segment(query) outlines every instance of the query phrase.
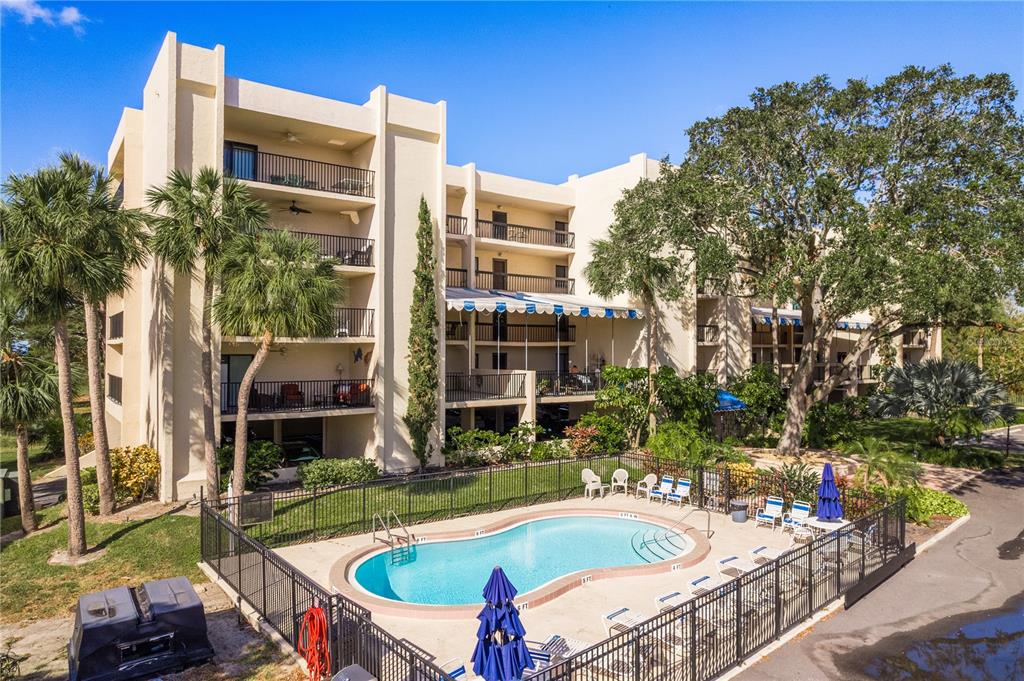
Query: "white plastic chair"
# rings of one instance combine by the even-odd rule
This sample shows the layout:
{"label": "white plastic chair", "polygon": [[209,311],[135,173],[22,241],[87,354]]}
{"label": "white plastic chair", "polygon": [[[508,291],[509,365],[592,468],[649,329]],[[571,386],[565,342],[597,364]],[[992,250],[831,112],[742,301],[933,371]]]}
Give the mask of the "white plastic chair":
{"label": "white plastic chair", "polygon": [[638,497],[642,494],[650,500],[652,491],[657,484],[658,480],[657,475],[653,474],[647,474],[642,480],[637,483],[636,490],[636,496]]}
{"label": "white plastic chair", "polygon": [[610,493],[614,493],[617,488],[620,488],[624,494],[628,494],[628,481],[629,473],[625,469],[619,468],[614,471],[611,477]]}
{"label": "white plastic chair", "polygon": [[672,476],[666,475],[662,475],[660,484],[651,490],[649,495],[649,499],[657,499],[663,502],[669,493],[673,491],[675,482]]}
{"label": "white plastic chair", "polygon": [[790,511],[784,514],[782,518],[781,525],[783,532],[787,530],[794,531],[798,528],[805,526],[807,520],[810,515],[811,507],[809,502],[795,500],[792,504]]}
{"label": "white plastic chair", "polygon": [[600,477],[595,474],[591,469],[586,468],[581,471],[581,479],[585,486],[585,496],[591,499],[595,491],[603,498],[604,490],[609,486],[602,483]]}
{"label": "white plastic chair", "polygon": [[665,496],[666,500],[671,502],[678,503],[681,507],[684,502],[688,501],[690,497],[691,481],[686,478],[678,478],[677,482],[674,489]]}
{"label": "white plastic chair", "polygon": [[766,524],[774,530],[775,526],[780,522],[783,514],[784,500],[780,497],[768,496],[764,507],[758,510],[755,517],[755,526]]}

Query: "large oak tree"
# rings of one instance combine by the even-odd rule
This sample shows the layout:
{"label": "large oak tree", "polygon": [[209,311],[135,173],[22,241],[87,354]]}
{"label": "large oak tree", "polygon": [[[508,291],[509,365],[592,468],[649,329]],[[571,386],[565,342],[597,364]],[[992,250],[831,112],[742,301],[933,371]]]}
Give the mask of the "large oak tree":
{"label": "large oak tree", "polygon": [[[957,76],[948,65],[934,69],[908,68],[876,85],[854,79],[839,87],[822,75],[802,84],[789,82],[753,92],[749,106],[733,108],[722,116],[698,122],[689,129],[689,152],[680,167],[665,166],[654,190],[645,191],[634,211],[649,216],[654,230],[667,233],[674,249],[696,256],[698,276],[731,277],[757,298],[799,302],[804,330],[800,360],[794,372],[779,449],[783,453],[797,452],[808,408],[838,387],[872,347],[910,325],[977,323],[977,302],[1019,294],[1024,276],[1024,129],[1014,108],[1015,88],[1007,75]],[[827,369],[822,382],[812,380],[816,357],[831,357],[840,319],[867,310],[874,320],[836,370]]]}

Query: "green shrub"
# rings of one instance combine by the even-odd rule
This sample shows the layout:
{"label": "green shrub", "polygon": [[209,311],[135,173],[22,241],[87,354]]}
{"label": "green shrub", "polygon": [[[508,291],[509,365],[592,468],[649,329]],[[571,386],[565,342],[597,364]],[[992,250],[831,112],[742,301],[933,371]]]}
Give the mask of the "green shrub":
{"label": "green shrub", "polygon": [[[34,423],[30,429],[30,440],[34,442],[41,442],[44,453],[43,458],[47,459],[64,457],[63,446],[63,421],[59,415],[51,415]],[[75,422],[80,444],[87,433],[91,441],[92,424],[89,413],[75,414]],[[81,450],[81,454],[87,454],[89,450]]]}
{"label": "green shrub", "polygon": [[784,464],[778,472],[787,494],[794,498],[814,502],[817,496],[817,489],[820,484],[820,475],[806,463],[798,464]]}
{"label": "green shrub", "polygon": [[779,430],[785,414],[785,400],[780,378],[771,365],[757,363],[728,385],[728,389],[748,406],[739,415],[739,419],[747,431],[759,431],[758,443],[764,443],[768,437],[768,430]]}
{"label": "green shrub", "polygon": [[891,503],[901,496],[907,499],[906,510],[907,518],[916,524],[928,524],[933,516],[940,515],[955,517],[961,517],[969,513],[968,507],[960,500],[947,493],[925,487],[915,486],[900,488],[885,488],[878,486],[873,486],[874,491],[884,494]]}
{"label": "green shrub", "polygon": [[298,476],[304,489],[313,489],[369,481],[377,478],[380,474],[374,461],[362,458],[325,458],[312,461],[298,468]]}
{"label": "green shrub", "polygon": [[607,414],[601,414],[595,411],[586,412],[578,421],[577,426],[596,428],[595,443],[598,452],[605,453],[613,453],[621,451],[627,447],[628,437],[626,427],[619,419]]}
{"label": "green shrub", "polygon": [[[277,477],[275,470],[280,467],[283,457],[283,451],[280,445],[268,440],[254,440],[247,443],[245,486],[247,490],[255,490],[269,481]],[[222,476],[221,485],[222,491],[226,491],[227,485],[227,479],[233,470],[234,445],[224,445],[218,449],[218,460]]]}
{"label": "green shrub", "polygon": [[808,413],[804,433],[804,442],[808,447],[819,448],[833,446],[856,436],[856,423],[866,417],[867,399],[859,397],[845,397],[839,402],[832,403],[820,402],[813,405]]}
{"label": "green shrub", "polygon": [[696,424],[682,421],[671,421],[659,425],[655,435],[648,439],[646,446],[656,457],[685,462],[691,465],[706,465],[713,462],[713,452],[708,440]]}
{"label": "green shrub", "polygon": [[482,466],[497,460],[501,456],[496,450],[502,443],[501,435],[493,431],[478,429],[465,430],[460,427],[456,426],[448,430],[446,439],[445,450],[446,464],[450,467],[473,467]]}
{"label": "green shrub", "polygon": [[97,515],[99,512],[99,506],[100,498],[98,486],[95,482],[83,484],[81,490],[84,509],[89,515]]}
{"label": "green shrub", "polygon": [[661,366],[654,375],[654,380],[661,417],[666,421],[688,422],[699,430],[710,433],[713,428],[713,414],[718,405],[716,378],[708,374],[693,374],[685,378],[680,377],[671,367]]}
{"label": "green shrub", "polygon": [[566,458],[569,453],[567,443],[563,440],[549,440],[535,443],[530,454],[530,460],[538,462],[556,460],[562,458]]}
{"label": "green shrub", "polygon": [[80,477],[82,485],[97,484],[97,473],[95,467],[81,469]]}
{"label": "green shrub", "polygon": [[542,428],[530,422],[526,422],[516,426],[500,437],[500,446],[497,452],[498,462],[503,463],[530,459],[532,450],[535,445],[536,436],[543,432]]}

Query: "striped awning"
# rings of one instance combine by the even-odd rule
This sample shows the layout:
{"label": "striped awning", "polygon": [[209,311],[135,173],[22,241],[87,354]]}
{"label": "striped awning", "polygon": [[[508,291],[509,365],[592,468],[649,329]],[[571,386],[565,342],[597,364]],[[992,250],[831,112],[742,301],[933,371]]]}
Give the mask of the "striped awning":
{"label": "striped awning", "polygon": [[[860,316],[841,319],[836,325],[837,329],[848,330],[860,330],[867,329],[871,323],[871,318]],[[801,310],[785,309],[779,309],[777,313],[779,326],[802,326]],[[754,321],[768,325],[772,324],[772,312],[770,308],[752,307],[751,312]]]}
{"label": "striped awning", "polygon": [[642,311],[630,308],[610,305],[602,301],[590,301],[573,296],[558,294],[517,293],[467,288],[445,288],[445,298],[447,309],[455,311],[510,312],[533,314],[546,314],[604,318],[626,318],[635,319],[643,317]]}

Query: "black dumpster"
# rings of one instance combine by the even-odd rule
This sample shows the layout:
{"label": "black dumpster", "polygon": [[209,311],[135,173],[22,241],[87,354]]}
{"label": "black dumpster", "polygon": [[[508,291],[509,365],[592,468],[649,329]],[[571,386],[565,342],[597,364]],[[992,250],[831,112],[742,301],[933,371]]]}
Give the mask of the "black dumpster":
{"label": "black dumpster", "polygon": [[148,582],[137,588],[121,587],[80,597],[76,610],[75,627],[68,645],[69,681],[122,681],[180,669],[209,660],[215,654],[208,640],[203,605],[188,579],[183,576],[170,579]]}

